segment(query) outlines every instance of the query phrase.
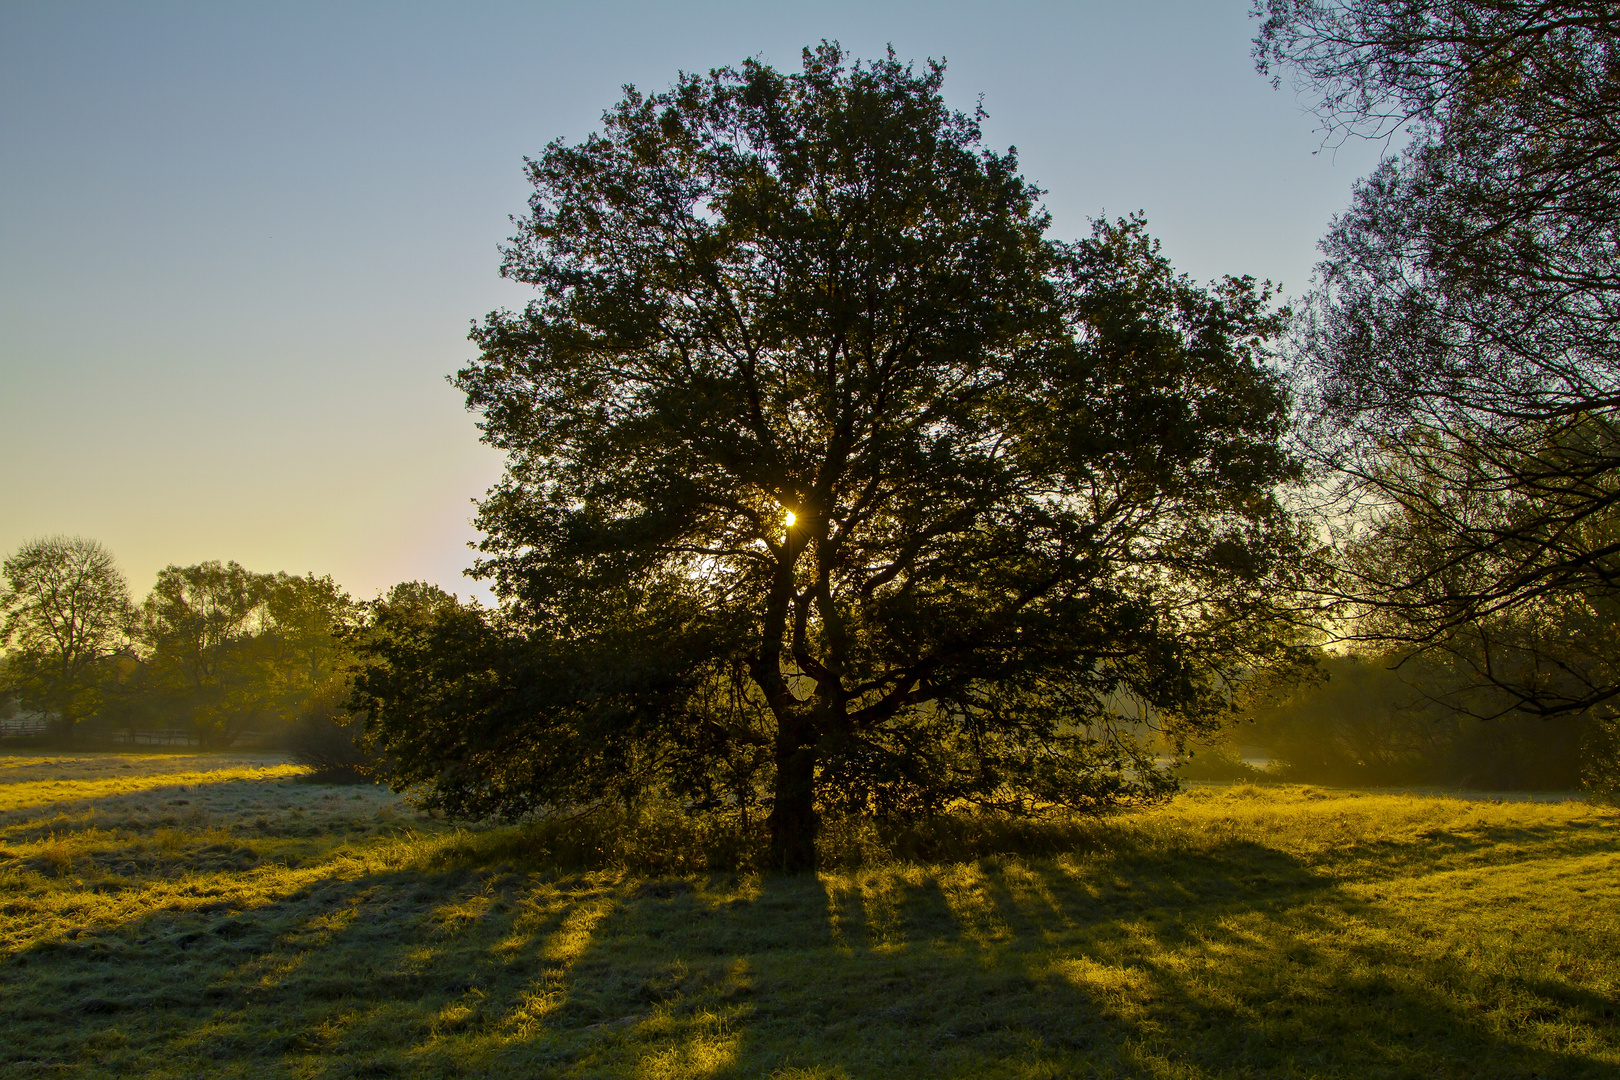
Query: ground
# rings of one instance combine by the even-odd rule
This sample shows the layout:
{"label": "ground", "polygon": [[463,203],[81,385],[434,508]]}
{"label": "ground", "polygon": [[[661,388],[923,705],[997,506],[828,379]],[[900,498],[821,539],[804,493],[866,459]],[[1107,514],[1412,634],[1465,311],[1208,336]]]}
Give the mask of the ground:
{"label": "ground", "polygon": [[1620,815],[1577,799],[1507,800],[1284,787],[1198,785],[1166,807],[1089,825],[1072,851],[1047,858],[1004,856],[943,865],[887,865],[797,878],[706,873],[656,880],[613,871],[566,872],[528,858],[519,830],[464,831],[420,818],[398,797],[377,788],[317,786],[274,757],[183,754],[0,756],[0,1077],[932,1077],[1620,1077]]}

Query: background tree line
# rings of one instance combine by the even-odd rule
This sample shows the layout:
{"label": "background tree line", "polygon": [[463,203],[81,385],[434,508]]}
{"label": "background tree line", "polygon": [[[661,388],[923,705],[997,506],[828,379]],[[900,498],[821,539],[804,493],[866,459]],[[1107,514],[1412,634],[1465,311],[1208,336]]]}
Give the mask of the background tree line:
{"label": "background tree line", "polygon": [[44,716],[55,741],[68,743],[83,735],[102,737],[144,729],[178,729],[210,749],[234,746],[246,732],[280,737],[311,716],[340,714],[357,630],[364,624],[364,608],[326,577],[250,572],[234,562],[165,567],[143,602],[136,604],[110,553],[96,541],[58,535],[27,543],[4,562],[4,688],[21,708]]}
{"label": "background tree line", "polygon": [[[1192,779],[1268,779],[1347,786],[1431,786],[1480,790],[1565,791],[1583,788],[1611,799],[1620,787],[1620,761],[1612,727],[1590,712],[1551,722],[1533,715],[1509,714],[1485,721],[1458,709],[1455,676],[1433,657],[1406,658],[1392,653],[1353,652],[1321,656],[1312,678],[1260,690],[1229,742],[1199,749],[1182,773]],[[1263,768],[1241,761],[1241,747],[1266,759]]]}

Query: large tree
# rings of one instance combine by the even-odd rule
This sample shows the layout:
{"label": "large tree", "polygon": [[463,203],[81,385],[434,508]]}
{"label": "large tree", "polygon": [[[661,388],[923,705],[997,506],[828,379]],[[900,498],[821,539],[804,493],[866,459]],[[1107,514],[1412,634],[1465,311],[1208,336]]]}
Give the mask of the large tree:
{"label": "large tree", "polygon": [[1267,0],[1255,50],[1262,69],[1293,73],[1333,134],[1401,138],[1407,145],[1362,182],[1324,241],[1320,285],[1308,306],[1297,343],[1315,419],[1313,447],[1343,477],[1352,537],[1341,592],[1360,635],[1390,646],[1445,655],[1457,677],[1455,703],[1488,715],[1512,709],[1550,716],[1610,707],[1619,698],[1620,512],[1620,8],[1590,0]]}
{"label": "large tree", "polygon": [[8,649],[4,675],[8,687],[28,707],[49,713],[56,735],[71,740],[76,722],[95,709],[100,664],[127,645],[132,611],[126,582],[109,551],[96,541],[79,537],[53,536],[28,542],[4,561],[5,589],[0,594],[0,640]]}
{"label": "large tree", "polygon": [[627,94],[581,144],[554,143],[529,165],[531,208],[507,250],[502,273],[539,291],[525,311],[493,313],[473,334],[482,354],[457,375],[489,443],[507,453],[506,474],[480,506],[483,561],[504,608],[494,621],[456,607],[408,604],[378,644],[367,698],[376,737],[402,760],[397,781],[432,780],[447,803],[468,812],[518,812],[600,794],[612,778],[674,790],[692,805],[746,805],[762,783],[775,866],[811,867],[818,808],[926,813],[959,802],[1015,809],[1101,806],[1162,793],[1170,783],[1141,737],[1144,722],[1194,731],[1219,722],[1236,677],[1293,656],[1281,607],[1298,564],[1298,533],[1274,493],[1297,469],[1278,444],[1288,415],[1283,388],[1265,363],[1264,342],[1279,325],[1264,288],[1245,278],[1199,287],[1173,272],[1136,219],[1101,225],[1080,243],[1060,244],[1014,156],[983,149],[978,117],[945,107],[938,64],[919,73],[893,57],[862,65],[824,44],[792,75],[755,63],[682,78],[664,94]]}

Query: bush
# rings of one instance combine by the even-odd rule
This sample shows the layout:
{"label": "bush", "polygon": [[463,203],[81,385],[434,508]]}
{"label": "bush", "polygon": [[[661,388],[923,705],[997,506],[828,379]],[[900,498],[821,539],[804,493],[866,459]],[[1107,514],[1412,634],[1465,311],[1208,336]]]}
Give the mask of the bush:
{"label": "bush", "polygon": [[1588,734],[1585,755],[1584,785],[1595,800],[1613,806],[1620,806],[1620,719],[1611,717],[1592,720]]}
{"label": "bush", "polygon": [[361,725],[329,698],[318,698],[304,708],[288,736],[288,745],[294,763],[311,767],[310,782],[336,784],[376,783],[386,776],[385,764],[373,755],[360,743]]}
{"label": "bush", "polygon": [[1004,813],[964,810],[918,819],[854,817],[827,819],[818,840],[818,856],[826,869],[846,870],[864,866],[959,863],[1005,855],[1040,858],[1097,846],[1104,816],[1065,813],[1048,817],[1018,817]]}
{"label": "bush", "polygon": [[654,804],[630,810],[619,807],[603,808],[587,814],[544,818],[528,823],[521,831],[525,855],[554,865],[587,869],[612,868],[657,876],[701,871],[762,869],[766,864],[768,837],[763,818],[755,817],[744,824],[736,814],[690,815],[673,806]]}
{"label": "bush", "polygon": [[[533,861],[569,869],[611,869],[652,876],[721,871],[764,871],[768,866],[769,835],[763,817],[744,821],[735,813],[692,815],[671,804],[657,802],[631,811],[608,807],[587,814],[538,819],[517,830],[468,834],[481,860]],[[825,814],[817,840],[818,865],[825,870],[839,870],[890,865],[967,862],[998,856],[1046,857],[1097,845],[1104,817],[1069,815],[1025,819],[1000,813],[959,811],[916,820]]]}
{"label": "bush", "polygon": [[1229,744],[1204,747],[1191,753],[1177,763],[1177,776],[1183,780],[1229,782],[1246,780],[1253,781],[1265,779],[1266,773],[1242,761],[1237,748]]}

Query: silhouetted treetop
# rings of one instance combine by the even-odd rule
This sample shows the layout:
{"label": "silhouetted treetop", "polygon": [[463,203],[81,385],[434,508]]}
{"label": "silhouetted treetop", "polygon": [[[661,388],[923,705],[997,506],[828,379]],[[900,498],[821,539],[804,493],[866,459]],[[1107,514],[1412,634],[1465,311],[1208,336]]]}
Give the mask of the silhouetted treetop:
{"label": "silhouetted treetop", "polygon": [[[490,443],[508,453],[505,475],[480,506],[483,562],[506,608],[503,626],[530,639],[536,670],[579,692],[571,705],[531,709],[524,731],[565,724],[600,748],[623,736],[640,762],[670,761],[682,791],[710,791],[720,761],[737,777],[751,746],[769,752],[774,857],[785,867],[810,865],[816,805],[925,810],[959,798],[996,806],[1098,805],[1162,791],[1164,780],[1120,718],[1153,713],[1206,724],[1225,707],[1224,678],[1287,655],[1276,603],[1286,595],[1300,536],[1272,492],[1298,472],[1278,443],[1287,421],[1284,388],[1265,362],[1265,341],[1280,325],[1265,288],[1241,278],[1202,288],[1173,272],[1138,219],[1103,224],[1073,245],[1046,238],[1049,219],[1013,155],[982,148],[979,119],[944,105],[940,64],[851,63],[835,45],[821,45],[790,75],[755,62],[682,78],[664,94],[627,93],[587,140],[554,143],[527,165],[535,192],[501,269],[539,292],[523,312],[494,312],[473,334],[482,354],[456,376]],[[657,706],[631,690],[641,676],[669,687]],[[617,673],[593,690],[572,675],[593,666]]]}

